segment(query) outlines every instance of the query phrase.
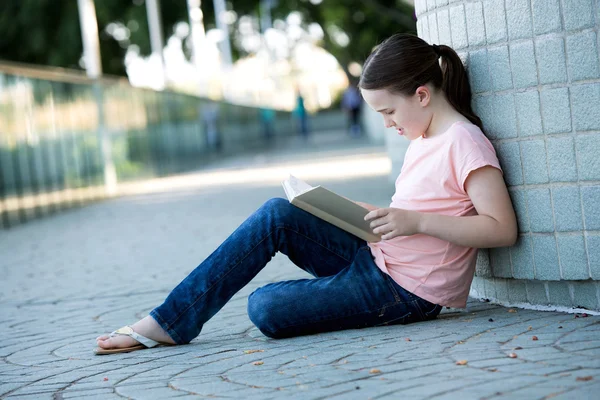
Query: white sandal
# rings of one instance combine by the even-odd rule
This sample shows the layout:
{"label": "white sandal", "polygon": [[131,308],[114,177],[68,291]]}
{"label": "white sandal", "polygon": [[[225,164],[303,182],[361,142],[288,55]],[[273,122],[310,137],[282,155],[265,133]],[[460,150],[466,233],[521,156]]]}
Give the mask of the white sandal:
{"label": "white sandal", "polygon": [[140,342],[140,344],[124,348],[105,349],[98,347],[94,350],[95,355],[100,355],[120,353],[125,353],[133,351],[147,348],[151,348],[163,344],[148,338],[135,332],[130,326],[125,326],[111,333],[108,337],[113,337],[121,335],[128,336]]}

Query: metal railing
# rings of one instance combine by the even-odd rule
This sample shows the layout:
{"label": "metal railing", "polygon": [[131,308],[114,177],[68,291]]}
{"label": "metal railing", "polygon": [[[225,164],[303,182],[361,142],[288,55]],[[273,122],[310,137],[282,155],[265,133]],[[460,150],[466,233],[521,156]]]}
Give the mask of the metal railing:
{"label": "metal railing", "polygon": [[[33,68],[2,62],[0,66],[0,228],[5,228],[64,209],[94,201],[111,195],[111,179],[122,182],[172,174],[197,168],[217,154],[264,144],[266,139],[258,108],[222,103],[170,91],[159,92],[131,87],[125,79],[105,78],[94,81],[79,73]],[[277,111],[274,131],[276,135],[291,135],[294,131],[289,113]]]}

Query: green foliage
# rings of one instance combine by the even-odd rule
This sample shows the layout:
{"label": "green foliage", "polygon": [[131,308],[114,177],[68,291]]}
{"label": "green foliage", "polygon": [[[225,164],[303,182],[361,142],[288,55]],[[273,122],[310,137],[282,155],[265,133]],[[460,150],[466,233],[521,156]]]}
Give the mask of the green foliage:
{"label": "green foliage", "polygon": [[[374,45],[395,32],[416,32],[413,8],[400,0],[325,0],[316,5],[307,0],[279,0],[272,12],[272,19],[284,19],[292,11],[298,11],[303,15],[305,24],[313,22],[320,24],[325,33],[322,46],[336,57],[345,69],[350,61],[363,62]],[[79,62],[82,52],[77,0],[1,0],[0,5],[0,58],[19,62],[80,69]],[[129,43],[139,46],[141,55],[148,55],[150,51],[146,7],[143,0],[95,0],[99,28],[102,65],[104,74],[125,75],[124,58],[127,42],[120,43],[105,31],[110,22],[117,22],[129,27],[131,31]],[[186,0],[160,0],[164,40],[172,34],[176,22],[188,21]],[[228,4],[230,10],[232,5],[238,15],[259,15],[259,0],[237,0]],[[202,7],[206,31],[215,26],[212,0],[203,0]],[[344,47],[335,42],[329,32],[334,24],[350,37],[350,44]],[[241,55],[237,49],[233,49],[235,59]]]}

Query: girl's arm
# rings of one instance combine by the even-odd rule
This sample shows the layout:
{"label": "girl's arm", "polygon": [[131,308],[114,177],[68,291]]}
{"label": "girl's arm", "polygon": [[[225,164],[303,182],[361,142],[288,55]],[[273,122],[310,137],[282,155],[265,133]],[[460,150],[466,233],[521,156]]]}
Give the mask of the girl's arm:
{"label": "girl's arm", "polygon": [[511,246],[517,241],[517,227],[516,218],[508,192],[500,171],[492,167],[485,167],[474,171],[470,174],[465,183],[465,188],[479,215],[464,217],[457,217],[422,213],[418,230],[422,233],[443,239],[453,243],[469,247],[484,248]]}
{"label": "girl's arm", "polygon": [[371,225],[375,233],[383,233],[382,239],[390,239],[397,236],[405,236],[421,233],[442,239],[465,247],[486,248],[510,246],[515,243],[518,236],[516,218],[508,192],[500,171],[492,167],[483,167],[471,173],[465,183],[465,188],[474,205],[478,215],[461,217],[418,212],[391,208],[377,210],[369,213],[364,219],[372,221]]}

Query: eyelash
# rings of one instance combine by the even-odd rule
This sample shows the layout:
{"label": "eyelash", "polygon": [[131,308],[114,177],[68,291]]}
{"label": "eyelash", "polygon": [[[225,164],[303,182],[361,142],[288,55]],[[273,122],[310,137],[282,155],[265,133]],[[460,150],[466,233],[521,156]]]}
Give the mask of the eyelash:
{"label": "eyelash", "polygon": [[385,113],[386,115],[390,115],[394,114],[394,111],[393,110]]}

